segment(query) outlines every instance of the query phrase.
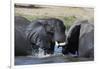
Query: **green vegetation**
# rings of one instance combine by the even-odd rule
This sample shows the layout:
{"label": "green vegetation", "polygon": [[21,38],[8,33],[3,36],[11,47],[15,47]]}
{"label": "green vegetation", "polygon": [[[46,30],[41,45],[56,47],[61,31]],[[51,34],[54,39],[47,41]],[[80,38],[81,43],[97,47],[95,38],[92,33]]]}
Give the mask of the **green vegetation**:
{"label": "green vegetation", "polygon": [[63,20],[65,25],[68,30],[70,27],[74,22],[77,18],[74,16],[71,16],[67,17],[63,17]]}

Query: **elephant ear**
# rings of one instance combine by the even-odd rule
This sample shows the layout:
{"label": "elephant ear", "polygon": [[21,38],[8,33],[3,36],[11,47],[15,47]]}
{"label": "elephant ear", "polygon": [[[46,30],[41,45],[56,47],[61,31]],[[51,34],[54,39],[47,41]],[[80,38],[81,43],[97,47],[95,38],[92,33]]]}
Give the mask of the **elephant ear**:
{"label": "elephant ear", "polygon": [[41,23],[37,21],[32,21],[27,27],[25,31],[25,33],[26,37],[24,38],[29,39],[31,35],[35,33],[36,29],[41,26]]}
{"label": "elephant ear", "polygon": [[28,36],[28,41],[29,39],[30,43],[33,43],[43,49],[49,48],[50,46],[49,40],[48,39],[47,34],[43,26],[41,26],[36,28],[32,30],[31,30]]}

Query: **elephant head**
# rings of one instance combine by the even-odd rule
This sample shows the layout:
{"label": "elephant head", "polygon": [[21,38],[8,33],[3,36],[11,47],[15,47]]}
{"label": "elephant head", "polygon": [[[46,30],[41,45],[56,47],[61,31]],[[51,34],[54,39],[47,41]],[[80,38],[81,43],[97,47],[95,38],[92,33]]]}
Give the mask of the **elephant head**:
{"label": "elephant head", "polygon": [[43,20],[45,19],[39,21],[43,24],[46,31],[48,35],[48,37],[52,38],[52,41],[63,42],[65,41],[65,36],[66,38],[65,34],[65,30],[66,28],[63,22],[64,21],[62,21],[59,19],[53,18],[49,18],[51,19],[47,19]]}
{"label": "elephant head", "polygon": [[33,20],[31,24],[30,22],[30,24],[27,28],[26,32],[26,36],[29,40],[29,42],[33,45],[34,49],[35,47],[43,49],[46,53],[51,53],[52,54],[54,50],[55,42],[56,41],[60,42],[64,42],[65,40],[65,27],[62,21],[58,19],[54,18],[50,18],[48,19],[39,19],[34,21]]}

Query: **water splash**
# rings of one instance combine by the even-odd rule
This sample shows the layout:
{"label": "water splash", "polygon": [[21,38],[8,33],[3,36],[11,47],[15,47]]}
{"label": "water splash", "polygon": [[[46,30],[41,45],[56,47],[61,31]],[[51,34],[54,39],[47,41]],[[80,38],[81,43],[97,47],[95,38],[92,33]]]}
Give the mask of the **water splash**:
{"label": "water splash", "polygon": [[42,58],[52,56],[50,54],[46,54],[46,56],[43,49],[39,48],[38,58]]}
{"label": "water splash", "polygon": [[62,47],[59,47],[59,45],[56,41],[55,43],[54,54],[55,55],[62,55]]}
{"label": "water splash", "polygon": [[33,50],[32,52],[32,56],[37,58],[41,58],[50,57],[52,55],[48,54],[45,55],[45,53],[43,49],[39,48],[38,50]]}
{"label": "water splash", "polygon": [[[59,43],[58,45],[58,42],[55,42],[54,53],[55,54],[46,54],[45,56],[45,53],[43,49],[39,48],[37,52],[37,50],[33,50],[32,54],[33,52],[33,56],[37,57],[38,58],[43,58],[53,56],[64,55],[62,53],[62,46],[66,44],[67,43]],[[59,47],[60,45],[61,47]]]}

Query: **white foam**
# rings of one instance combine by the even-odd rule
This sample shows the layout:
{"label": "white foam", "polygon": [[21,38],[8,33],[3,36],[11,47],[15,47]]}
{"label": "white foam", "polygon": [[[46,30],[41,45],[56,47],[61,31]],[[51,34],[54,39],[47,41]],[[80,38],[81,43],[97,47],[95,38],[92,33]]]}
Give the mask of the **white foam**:
{"label": "white foam", "polygon": [[44,50],[40,48],[39,49],[39,53],[37,55],[38,58],[42,58],[49,57],[52,55],[48,54],[44,55]]}

